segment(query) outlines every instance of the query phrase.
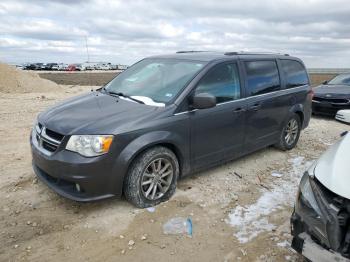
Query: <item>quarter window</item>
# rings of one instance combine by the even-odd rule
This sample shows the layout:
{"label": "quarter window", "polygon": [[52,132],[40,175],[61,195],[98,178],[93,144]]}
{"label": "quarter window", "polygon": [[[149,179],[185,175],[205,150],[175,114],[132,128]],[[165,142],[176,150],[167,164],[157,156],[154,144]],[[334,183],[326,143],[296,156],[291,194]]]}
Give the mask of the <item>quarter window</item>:
{"label": "quarter window", "polygon": [[306,71],[304,67],[300,62],[291,60],[281,60],[282,67],[286,80],[286,88],[291,88],[309,84],[308,76]]}
{"label": "quarter window", "polygon": [[196,94],[201,93],[208,93],[216,97],[218,103],[230,101],[241,98],[240,91],[240,86],[239,75],[237,66],[234,62],[233,64],[221,64],[216,66],[207,73],[200,81],[197,87],[195,92]]}
{"label": "quarter window", "polygon": [[247,77],[247,88],[248,96],[253,96],[267,93],[275,91],[280,90],[280,80],[276,62],[274,61],[245,61],[245,66]]}

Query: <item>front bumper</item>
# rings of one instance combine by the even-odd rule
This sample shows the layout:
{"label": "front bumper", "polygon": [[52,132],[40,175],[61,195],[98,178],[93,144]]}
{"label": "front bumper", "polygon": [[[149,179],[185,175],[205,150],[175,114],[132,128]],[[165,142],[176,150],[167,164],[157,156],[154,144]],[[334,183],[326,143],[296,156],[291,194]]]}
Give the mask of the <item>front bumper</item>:
{"label": "front bumper", "polygon": [[302,233],[297,237],[301,240],[298,240],[302,243],[297,247],[299,248],[298,252],[311,261],[318,262],[328,262],[332,261],[343,262],[350,262],[350,260],[342,256],[338,253],[336,253],[330,250],[328,250],[319,245],[314,241],[312,239],[309,235],[304,232],[305,233]]}
{"label": "front bumper", "polygon": [[328,102],[312,101],[312,111],[314,114],[318,114],[323,115],[330,116],[334,117],[339,110],[346,109],[350,109],[350,104],[339,104]]}
{"label": "front bumper", "polygon": [[32,163],[33,169],[38,178],[58,194],[67,198],[77,201],[85,202],[107,198],[115,196],[120,197],[122,186],[122,174],[116,173],[115,160],[113,155],[108,154],[96,157],[87,158],[75,153],[59,148],[55,153],[48,155],[42,152],[34,142],[32,135],[30,139],[32,158]]}
{"label": "front bumper", "polygon": [[[350,216],[349,212],[350,208],[348,200],[340,197],[326,188],[315,178],[310,177],[306,172],[303,178],[301,184],[303,184],[304,191],[299,189],[295,209],[291,218],[291,233],[293,237],[292,246],[296,251],[313,261],[350,261]],[[306,175],[310,181],[311,191],[306,191],[303,182]],[[315,202],[309,202],[311,198],[311,194],[314,196]],[[308,194],[307,201],[303,192]],[[319,253],[317,250],[323,250]],[[322,254],[321,257],[317,255]],[[338,257],[342,258],[339,260]],[[322,257],[326,258],[325,260]]]}
{"label": "front bumper", "polygon": [[293,238],[292,243],[292,248],[305,257],[311,261],[316,262],[328,262],[332,261],[343,262],[350,262],[350,259],[346,258],[339,253],[332,250],[328,248],[324,245],[321,245],[315,237],[314,235],[310,235],[308,231],[313,231],[312,230],[299,215],[294,212],[291,219],[291,225]]}

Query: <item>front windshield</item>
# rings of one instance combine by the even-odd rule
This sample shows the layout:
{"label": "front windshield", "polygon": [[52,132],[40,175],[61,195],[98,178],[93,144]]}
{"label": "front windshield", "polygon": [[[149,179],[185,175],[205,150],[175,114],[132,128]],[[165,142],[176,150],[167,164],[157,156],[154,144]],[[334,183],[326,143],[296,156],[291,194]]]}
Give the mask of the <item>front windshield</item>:
{"label": "front windshield", "polygon": [[349,85],[350,87],[350,74],[342,74],[344,75],[339,75],[334,78],[331,80],[330,80],[328,84],[331,85]]}
{"label": "front windshield", "polygon": [[127,96],[135,98],[142,101],[146,104],[150,104],[154,105],[163,106],[175,97],[186,84],[189,81],[195,76],[204,65],[203,62],[172,59],[144,59],[119,75],[106,85],[105,89],[109,92],[122,93]]}

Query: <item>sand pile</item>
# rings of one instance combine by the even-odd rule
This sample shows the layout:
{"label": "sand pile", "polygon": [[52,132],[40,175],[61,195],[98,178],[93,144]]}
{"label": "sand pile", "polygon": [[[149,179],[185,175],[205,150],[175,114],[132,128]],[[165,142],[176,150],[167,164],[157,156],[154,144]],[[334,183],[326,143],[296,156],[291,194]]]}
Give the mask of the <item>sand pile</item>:
{"label": "sand pile", "polygon": [[13,66],[10,66],[6,64],[0,63],[0,92],[7,93],[18,93],[41,92],[53,92],[57,91],[60,87],[55,83],[51,81],[44,79],[40,78],[38,74],[34,72],[24,71],[17,69]]}

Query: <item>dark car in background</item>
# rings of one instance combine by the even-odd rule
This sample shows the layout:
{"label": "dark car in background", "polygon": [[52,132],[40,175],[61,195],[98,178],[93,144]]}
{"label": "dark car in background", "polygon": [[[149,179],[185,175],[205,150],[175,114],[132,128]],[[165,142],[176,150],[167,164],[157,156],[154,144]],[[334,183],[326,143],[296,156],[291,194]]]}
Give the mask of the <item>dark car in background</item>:
{"label": "dark car in background", "polygon": [[148,207],[169,199],[175,192],[177,180],[190,174],[231,160],[260,149],[273,145],[283,150],[290,150],[296,146],[301,130],[308,126],[311,114],[312,91],[309,84],[309,78],[302,61],[289,55],[205,52],[179,52],[175,54],[146,58],[121,73],[104,87],[90,93],[76,97],[52,107],[39,115],[32,131],[30,140],[34,171],[40,179],[59,194],[77,201],[91,201],[124,194],[125,198],[138,207]]}
{"label": "dark car in background", "polygon": [[47,63],[43,65],[42,70],[53,70],[53,67],[58,65],[56,64],[58,63]]}
{"label": "dark car in background", "polygon": [[312,103],[312,112],[315,114],[319,114],[326,115],[334,117],[339,110],[346,109],[350,109],[350,73],[348,74],[341,74],[329,81],[325,81],[322,85],[314,89],[315,94],[314,95]]}
{"label": "dark car in background", "polygon": [[43,65],[43,63],[30,63],[32,64],[27,64],[24,68],[24,70],[41,70],[41,69]]}

